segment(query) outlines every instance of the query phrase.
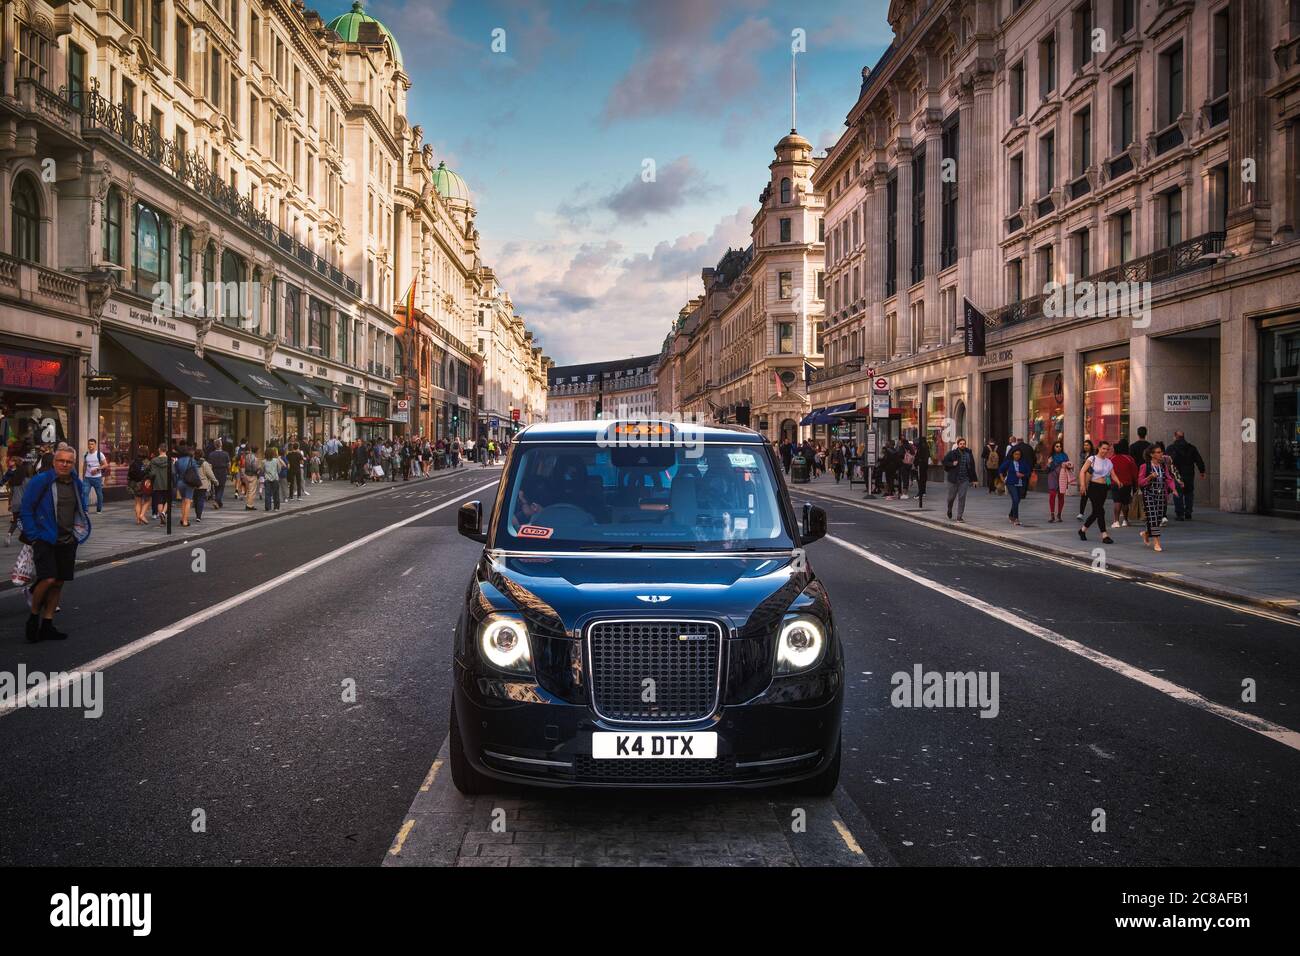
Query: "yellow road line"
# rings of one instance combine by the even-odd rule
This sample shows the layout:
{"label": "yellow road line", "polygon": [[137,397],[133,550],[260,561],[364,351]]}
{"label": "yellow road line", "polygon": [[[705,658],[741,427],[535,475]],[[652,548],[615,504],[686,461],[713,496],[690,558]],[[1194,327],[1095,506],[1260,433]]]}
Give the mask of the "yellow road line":
{"label": "yellow road line", "polygon": [[850,851],[858,855],[862,855],[863,851],[845,824],[839,818],[833,818],[833,824]]}
{"label": "yellow road line", "polygon": [[439,759],[434,761],[423,783],[419,788],[420,792],[427,792],[430,788],[443,764],[443,761]]}
{"label": "yellow road line", "polygon": [[393,856],[399,856],[402,850],[404,844],[408,836],[415,824],[415,819],[413,818],[407,820],[399,831],[392,846],[388,853]]}

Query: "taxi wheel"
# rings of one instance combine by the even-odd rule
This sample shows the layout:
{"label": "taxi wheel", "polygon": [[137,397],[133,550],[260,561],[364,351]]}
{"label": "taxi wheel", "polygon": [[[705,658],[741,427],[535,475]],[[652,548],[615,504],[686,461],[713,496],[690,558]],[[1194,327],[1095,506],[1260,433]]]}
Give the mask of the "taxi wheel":
{"label": "taxi wheel", "polygon": [[802,794],[812,796],[830,796],[837,787],[840,773],[842,748],[842,741],[837,740],[835,755],[826,768],[815,776],[795,785],[796,790]]}
{"label": "taxi wheel", "polygon": [[451,708],[449,733],[450,761],[453,784],[460,793],[471,796],[489,793],[493,791],[493,781],[476,770],[466,756],[462,740],[454,702]]}

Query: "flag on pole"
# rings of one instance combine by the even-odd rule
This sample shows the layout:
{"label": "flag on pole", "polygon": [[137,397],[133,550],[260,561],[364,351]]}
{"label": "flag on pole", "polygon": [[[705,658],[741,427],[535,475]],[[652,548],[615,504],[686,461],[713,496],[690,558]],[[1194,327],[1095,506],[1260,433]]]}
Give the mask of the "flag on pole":
{"label": "flag on pole", "polygon": [[785,386],[778,370],[774,369],[773,371],[774,381],[774,394],[778,397],[782,396],[785,391]]}
{"label": "flag on pole", "polygon": [[970,356],[984,356],[986,352],[985,338],[986,328],[986,316],[976,308],[968,299],[964,298],[964,354]]}

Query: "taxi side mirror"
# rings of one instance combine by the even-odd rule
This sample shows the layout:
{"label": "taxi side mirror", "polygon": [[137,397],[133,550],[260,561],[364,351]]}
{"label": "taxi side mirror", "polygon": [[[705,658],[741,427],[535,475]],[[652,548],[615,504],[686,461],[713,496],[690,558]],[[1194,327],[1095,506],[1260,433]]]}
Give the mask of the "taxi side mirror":
{"label": "taxi side mirror", "polygon": [[483,528],[482,509],[481,501],[473,500],[462,505],[458,511],[457,520],[457,530],[463,536],[482,543],[487,543],[487,534]]}
{"label": "taxi side mirror", "polygon": [[810,504],[805,504],[803,508],[802,529],[801,538],[804,545],[826,536],[827,531],[827,514],[823,508]]}

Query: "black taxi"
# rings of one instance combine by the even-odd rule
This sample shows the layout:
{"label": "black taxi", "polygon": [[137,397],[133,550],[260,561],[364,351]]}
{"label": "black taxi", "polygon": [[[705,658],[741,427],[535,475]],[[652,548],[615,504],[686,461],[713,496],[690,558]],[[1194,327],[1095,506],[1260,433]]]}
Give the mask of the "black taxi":
{"label": "black taxi", "polygon": [[826,533],[826,512],[808,504],[797,521],[771,443],[750,429],[664,421],[632,422],[615,420],[533,425],[518,433],[493,502],[466,502],[458,513],[458,532],[486,545],[470,580],[455,635],[449,757],[454,783],[465,794],[491,792],[497,780],[551,786],[659,788],[742,787],[797,783],[804,792],[830,793],[839,778],[844,659],[826,593],[803,548]]}

